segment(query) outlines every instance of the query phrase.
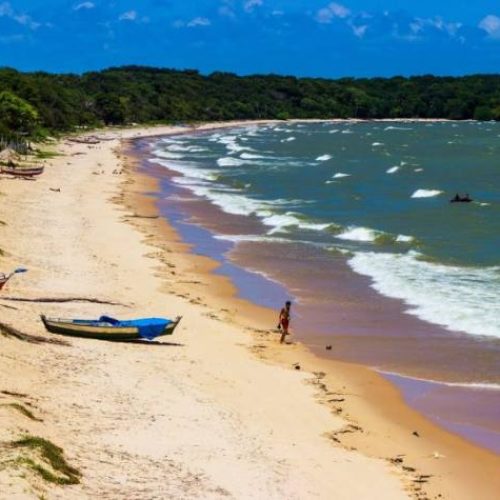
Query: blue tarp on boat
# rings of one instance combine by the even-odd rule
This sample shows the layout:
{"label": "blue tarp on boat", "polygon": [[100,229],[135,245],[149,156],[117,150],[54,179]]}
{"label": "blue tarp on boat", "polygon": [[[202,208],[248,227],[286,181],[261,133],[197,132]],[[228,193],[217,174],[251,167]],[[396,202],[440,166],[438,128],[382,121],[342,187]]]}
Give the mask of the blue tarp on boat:
{"label": "blue tarp on boat", "polygon": [[162,334],[165,329],[172,321],[164,318],[147,318],[134,320],[122,321],[106,316],[102,316],[99,320],[99,322],[106,322],[118,327],[137,327],[140,336],[145,339],[152,340]]}

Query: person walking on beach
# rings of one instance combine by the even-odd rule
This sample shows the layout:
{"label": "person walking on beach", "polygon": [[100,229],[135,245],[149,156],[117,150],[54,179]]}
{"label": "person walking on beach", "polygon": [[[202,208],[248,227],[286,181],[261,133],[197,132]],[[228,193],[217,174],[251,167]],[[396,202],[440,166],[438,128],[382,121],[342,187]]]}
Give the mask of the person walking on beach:
{"label": "person walking on beach", "polygon": [[284,343],[286,337],[289,333],[288,331],[290,320],[290,314],[291,302],[287,300],[284,307],[280,310],[278,329],[281,329],[281,334],[280,343]]}

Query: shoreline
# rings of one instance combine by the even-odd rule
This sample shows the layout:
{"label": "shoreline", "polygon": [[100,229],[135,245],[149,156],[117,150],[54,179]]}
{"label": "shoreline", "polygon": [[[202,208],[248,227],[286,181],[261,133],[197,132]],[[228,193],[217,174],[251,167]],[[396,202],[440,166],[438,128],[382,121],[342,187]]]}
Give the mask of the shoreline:
{"label": "shoreline", "polygon": [[[155,179],[138,172],[134,159],[127,156],[118,139],[96,146],[58,145],[64,156],[46,162],[46,173],[36,182],[0,180],[5,208],[2,215],[2,269],[25,263],[30,273],[9,284],[0,297],[2,321],[36,337],[30,341],[3,335],[0,352],[2,443],[8,443],[28,433],[46,438],[63,448],[66,458],[82,472],[81,484],[66,487],[44,484],[36,474],[3,461],[1,450],[0,491],[26,498],[91,498],[104,492],[110,497],[261,498],[426,498],[493,498],[498,488],[498,458],[436,427],[404,404],[397,390],[380,376],[355,365],[336,363],[331,376],[320,360],[297,344],[281,350],[267,328],[276,314],[234,297],[234,289],[227,279],[212,273],[217,264],[205,257],[193,255],[165,220],[155,218]],[[37,319],[42,311],[74,317],[96,316],[104,310],[121,317],[183,313],[183,322],[169,342],[155,345],[117,344],[73,339],[63,345],[54,342],[66,340],[46,333]],[[8,302],[7,297],[91,297],[120,303],[115,306],[73,301],[66,304]],[[167,128],[118,131],[121,140],[177,133],[179,129]],[[39,419],[29,420],[5,405],[24,402]],[[421,438],[417,438],[397,421],[418,425]],[[299,359],[303,370],[292,369]]]}
{"label": "shoreline", "polygon": [[[404,396],[394,382],[390,382],[384,373],[356,363],[336,360],[332,361],[313,353],[309,348],[300,342],[294,342],[294,349],[293,353],[280,352],[280,345],[273,345],[276,339],[268,340],[274,335],[264,332],[275,319],[275,312],[264,307],[253,304],[253,308],[260,312],[260,316],[269,318],[268,322],[262,322],[259,326],[260,331],[257,335],[253,351],[259,358],[272,362],[277,362],[285,366],[294,366],[292,360],[299,359],[298,363],[302,366],[302,360],[307,360],[315,369],[314,373],[325,373],[319,378],[323,381],[317,383],[325,388],[326,395],[333,395],[328,388],[336,385],[335,379],[342,370],[350,375],[342,377],[346,384],[350,384],[352,378],[356,379],[359,385],[356,389],[377,383],[377,396],[371,396],[365,391],[363,397],[368,400],[368,404],[363,407],[363,412],[370,411],[372,415],[380,412],[376,407],[380,399],[390,400],[391,410],[382,412],[391,419],[396,428],[391,429],[391,437],[395,430],[400,431],[401,425],[398,421],[402,412],[409,421],[402,426],[406,429],[394,441],[405,441],[405,434],[413,436],[412,429],[417,427],[426,429],[426,433],[432,434],[431,446],[423,446],[426,450],[436,449],[427,453],[426,457],[422,456],[422,448],[417,446],[413,466],[408,466],[406,462],[404,467],[416,468],[421,471],[427,466],[425,458],[431,458],[437,462],[442,454],[438,449],[444,450],[451,455],[451,450],[456,446],[464,449],[458,454],[462,456],[473,455],[475,449],[479,453],[478,457],[484,454],[481,460],[491,458],[495,462],[500,463],[498,456],[494,452],[450,431],[434,422],[404,401]],[[381,459],[384,455],[396,455],[394,444],[387,446],[379,443],[359,444],[364,440],[353,437],[357,429],[342,434],[342,445],[350,449],[360,449]],[[140,161],[131,151],[132,147],[129,143],[128,154],[135,157],[136,168],[135,176],[139,170],[141,176],[152,177],[156,180],[153,185],[157,190],[162,167],[139,167]],[[332,405],[332,412],[337,414],[348,415],[347,422],[355,421],[354,428],[359,427],[357,419],[350,416],[360,414],[359,410],[352,410],[351,405],[347,404],[345,409],[338,406]],[[238,295],[236,286],[231,283],[230,287],[231,291],[229,296],[227,290],[222,295],[226,303],[246,301]],[[169,231],[173,231],[177,238],[188,252],[190,245],[184,242],[177,232],[168,221]],[[220,263],[212,261],[208,279],[214,279],[213,269],[217,268]],[[472,459],[467,467],[463,467],[461,474],[471,471]],[[433,488],[434,484],[427,490],[434,494],[438,494],[439,488]],[[410,438],[406,444],[410,447],[414,447],[416,441]],[[453,493],[453,498],[460,498],[458,487]],[[255,317],[255,313],[245,315],[247,319]],[[480,481],[470,488],[475,489],[480,485]],[[200,256],[191,254],[191,259],[196,259]],[[226,281],[231,282],[229,276],[223,276]],[[448,120],[423,120],[439,122]],[[382,422],[377,421],[377,425],[383,426]],[[462,468],[458,463],[452,466]],[[485,475],[483,480],[487,480],[489,475]],[[399,122],[406,120],[388,120]],[[441,470],[442,475],[447,473]],[[160,214],[158,207],[156,213]],[[374,433],[372,428],[369,433]]]}

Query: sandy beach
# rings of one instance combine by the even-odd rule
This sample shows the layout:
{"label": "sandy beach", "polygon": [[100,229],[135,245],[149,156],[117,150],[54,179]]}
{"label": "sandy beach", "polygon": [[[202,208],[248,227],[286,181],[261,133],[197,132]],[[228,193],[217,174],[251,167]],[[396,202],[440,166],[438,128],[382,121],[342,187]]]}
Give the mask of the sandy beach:
{"label": "sandy beach", "polygon": [[[500,457],[441,429],[405,405],[399,392],[379,375],[357,365],[319,359],[298,343],[282,347],[277,343],[276,313],[237,298],[230,280],[212,273],[217,264],[206,257],[192,254],[166,220],[160,219],[153,194],[157,189],[157,179],[142,173],[140,161],[131,154],[132,139],[183,132],[182,128],[162,127],[112,130],[96,134],[105,140],[94,146],[63,141],[49,148],[61,154],[45,162],[45,173],[35,182],[0,177],[0,272],[6,272],[23,265],[29,272],[13,278],[0,294],[0,498],[56,498],[163,499],[167,498],[394,499],[405,498],[494,499],[500,489]],[[131,344],[64,338],[46,332],[38,317],[42,314],[65,317],[96,317],[106,314],[122,318],[181,315],[183,320],[173,336],[157,343]],[[26,436],[37,436],[60,447],[73,473],[60,472],[44,458],[42,448],[18,444]],[[59,480],[50,482],[40,474],[40,465]],[[209,124],[198,129],[217,128],[221,124]]]}

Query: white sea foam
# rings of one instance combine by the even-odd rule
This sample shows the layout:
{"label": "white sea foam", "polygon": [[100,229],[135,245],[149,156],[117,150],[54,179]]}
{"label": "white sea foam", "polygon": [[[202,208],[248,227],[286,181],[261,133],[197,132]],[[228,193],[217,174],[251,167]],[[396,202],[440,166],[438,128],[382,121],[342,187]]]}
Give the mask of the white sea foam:
{"label": "white sea foam", "polygon": [[267,159],[268,157],[260,155],[248,153],[242,153],[240,156],[240,158],[247,160],[256,159]]}
{"label": "white sea foam", "polygon": [[399,243],[410,243],[414,241],[414,237],[406,235],[400,234],[397,236],[395,241]]}
{"label": "white sea foam", "polygon": [[171,160],[168,161],[162,160],[151,159],[150,161],[161,165],[169,169],[179,173],[189,179],[194,179],[210,181],[216,180],[219,173],[217,170],[200,168],[200,166],[194,163],[187,162],[183,162]]}
{"label": "white sea foam", "polygon": [[233,154],[238,153],[244,151],[250,151],[253,149],[248,147],[240,145],[235,142],[233,143],[226,144],[226,149],[228,150],[229,154]]}
{"label": "white sea foam", "polygon": [[381,233],[375,230],[368,228],[364,227],[348,226],[345,231],[341,233],[336,235],[336,238],[344,240],[364,242],[374,242]]}
{"label": "white sea foam", "polygon": [[411,198],[423,198],[434,197],[439,195],[442,194],[442,191],[434,189],[428,190],[430,189],[418,189],[412,194]]}
{"label": "white sea foam", "polygon": [[372,143],[372,146],[375,147],[379,147],[384,146],[384,143],[379,142],[376,142]]}
{"label": "white sea foam", "polygon": [[295,141],[297,139],[293,136],[291,136],[281,140],[280,142],[282,143]]}
{"label": "white sea foam", "polygon": [[290,240],[286,238],[282,238],[266,235],[257,235],[253,234],[249,235],[234,235],[218,234],[213,236],[216,239],[224,241],[229,241],[234,243],[247,242],[259,242],[282,243],[290,243]]}
{"label": "white sea foam", "polygon": [[335,134],[339,132],[339,129],[333,129],[329,131],[329,134]]}
{"label": "white sea foam", "polygon": [[182,159],[186,156],[184,154],[171,152],[162,149],[158,149],[153,151],[154,155],[157,157],[165,159],[174,159],[178,160]]}
{"label": "white sea foam", "polygon": [[177,182],[184,185],[189,189],[197,196],[205,198],[228,214],[249,216],[250,215],[260,213],[266,214],[273,205],[272,203],[268,203],[245,196],[241,194],[236,190],[230,190],[210,184],[191,182],[186,183],[185,179],[178,179]]}
{"label": "white sea foam", "polygon": [[328,154],[324,154],[316,158],[316,161],[327,161],[333,158],[332,157],[332,156]]}
{"label": "white sea foam", "polygon": [[388,174],[392,174],[395,173],[400,170],[400,167],[398,166],[394,166],[390,168],[386,171]]}
{"label": "white sea foam", "polygon": [[407,380],[414,380],[425,383],[435,385],[440,385],[450,387],[463,388],[468,389],[475,390],[500,391],[500,384],[487,382],[455,382],[439,381],[431,379],[426,379],[418,377],[409,376],[400,374],[396,372],[387,371],[383,370],[376,370],[383,375],[390,376]]}
{"label": "white sea foam", "polygon": [[413,128],[408,127],[392,126],[388,126],[384,128],[384,131],[398,130],[403,131],[413,130]]}
{"label": "white sea foam", "polygon": [[217,160],[217,164],[221,167],[241,166],[245,164],[245,161],[242,160],[237,158],[229,157],[222,157]]}
{"label": "white sea foam", "polygon": [[423,170],[423,168],[417,168],[413,170],[416,172],[422,172]]}
{"label": "white sea foam", "polygon": [[354,270],[373,279],[373,287],[383,295],[404,300],[409,306],[407,312],[429,322],[454,330],[468,333],[474,335],[500,337],[500,297],[498,293],[500,286],[500,267],[474,268],[451,266],[423,261],[417,252],[410,251],[404,254],[396,254],[369,252],[359,252],[348,262]]}
{"label": "white sea foam", "polygon": [[173,152],[204,152],[208,151],[207,149],[202,147],[191,145],[172,144],[167,147],[167,150]]}
{"label": "white sea foam", "polygon": [[169,137],[164,137],[164,138],[154,141],[153,145],[154,144],[158,143],[173,144],[183,144],[185,143],[181,140],[177,138]]}
{"label": "white sea foam", "polygon": [[352,174],[341,173],[343,172],[338,172],[332,176],[332,179],[336,179],[350,177],[351,175]]}
{"label": "white sea foam", "polygon": [[217,143],[224,144],[230,155],[231,154],[238,153],[244,151],[252,151],[252,148],[238,144],[239,136],[231,135],[225,135],[227,136],[222,136],[217,139]]}
{"label": "white sea foam", "polygon": [[355,133],[353,131],[349,129],[345,129],[344,131],[343,129],[341,133],[344,134],[351,134]]}
{"label": "white sea foam", "polygon": [[287,212],[283,214],[273,214],[263,218],[262,221],[265,225],[273,227],[267,234],[273,234],[281,232],[287,232],[288,228],[295,227],[315,231],[323,231],[332,225],[328,223],[314,223],[303,219],[299,214],[292,212]]}

